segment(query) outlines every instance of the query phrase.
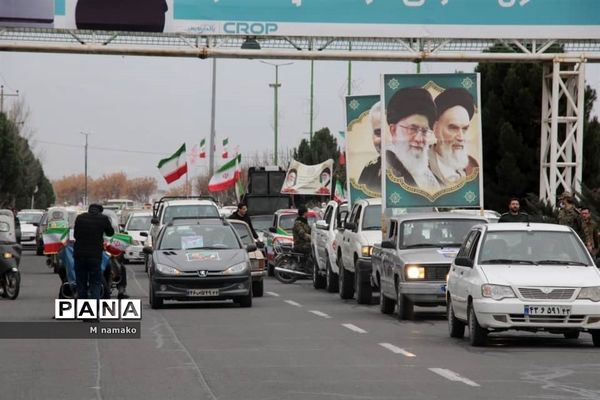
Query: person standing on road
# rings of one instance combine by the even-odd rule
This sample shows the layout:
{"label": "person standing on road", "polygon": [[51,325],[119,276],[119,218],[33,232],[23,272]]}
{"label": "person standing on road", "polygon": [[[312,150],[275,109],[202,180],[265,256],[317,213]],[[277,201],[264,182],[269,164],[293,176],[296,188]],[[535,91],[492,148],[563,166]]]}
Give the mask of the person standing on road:
{"label": "person standing on road", "polygon": [[308,211],[307,207],[302,205],[298,207],[298,216],[295,221],[293,228],[294,252],[302,253],[308,256],[311,251],[311,229],[308,223],[307,216],[308,218]]}
{"label": "person standing on road", "polygon": [[558,216],[558,224],[565,225],[570,227],[579,235],[582,240],[585,240],[582,229],[582,222],[581,217],[578,211],[575,207],[573,197],[570,192],[564,192],[559,196],[560,204],[560,208]]}
{"label": "person standing on road", "polygon": [[591,210],[585,206],[580,209],[580,214],[582,221],[582,225],[583,237],[586,247],[594,259],[597,257],[599,244],[598,231],[598,226],[596,222],[591,218]]}
{"label": "person standing on road", "polygon": [[239,220],[245,222],[249,226],[253,236],[256,241],[259,237],[253,226],[250,218],[247,214],[248,209],[246,205],[242,203],[237,204],[237,209],[228,219]]}
{"label": "person standing on road", "polygon": [[529,215],[523,212],[520,212],[520,202],[518,198],[512,197],[509,202],[509,211],[501,215],[500,219],[498,221],[499,223],[506,222],[529,222]]}
{"label": "person standing on road", "polygon": [[102,214],[103,210],[102,206],[98,204],[91,204],[87,212],[77,216],[74,226],[74,236],[75,240],[74,249],[74,255],[77,291],[77,295],[79,299],[84,299],[91,298],[96,300],[100,299],[102,280],[101,269],[104,235],[111,236],[115,233],[110,221],[108,217]]}

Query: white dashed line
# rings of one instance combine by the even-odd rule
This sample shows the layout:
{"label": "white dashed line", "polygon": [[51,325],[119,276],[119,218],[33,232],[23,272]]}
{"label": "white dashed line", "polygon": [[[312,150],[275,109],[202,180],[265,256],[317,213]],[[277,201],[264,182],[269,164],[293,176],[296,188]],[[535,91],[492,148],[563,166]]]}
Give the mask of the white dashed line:
{"label": "white dashed line", "polygon": [[294,301],[290,300],[285,300],[285,303],[289,304],[296,307],[302,307],[302,305]]}
{"label": "white dashed line", "polygon": [[480,385],[472,381],[467,378],[461,376],[455,372],[447,369],[437,368],[429,368],[429,370],[451,381],[460,382],[473,387],[479,387]]}
{"label": "white dashed line", "polygon": [[343,324],[341,325],[348,329],[358,333],[365,333],[368,332],[360,328],[355,325],[351,324]]}
{"label": "white dashed line", "polygon": [[328,319],[332,317],[327,314],[317,310],[310,310],[309,312],[321,317]]}
{"label": "white dashed line", "polygon": [[267,294],[274,297],[279,297],[279,294],[278,294],[274,292],[266,292],[266,294]]}
{"label": "white dashed line", "polygon": [[401,354],[407,357],[416,357],[415,354],[409,352],[403,349],[393,345],[389,343],[379,343],[380,346],[387,349],[396,354]]}

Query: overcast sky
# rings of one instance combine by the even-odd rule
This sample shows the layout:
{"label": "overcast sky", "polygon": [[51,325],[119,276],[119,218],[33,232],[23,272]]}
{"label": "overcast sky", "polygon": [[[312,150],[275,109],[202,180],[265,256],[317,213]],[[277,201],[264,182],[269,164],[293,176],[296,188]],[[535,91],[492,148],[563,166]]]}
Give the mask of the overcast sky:
{"label": "overcast sky", "polygon": [[[156,167],[159,159],[173,153],[185,141],[189,148],[203,138],[209,139],[211,102],[211,60],[81,55],[7,53],[0,53],[0,80],[9,94],[17,90],[31,113],[25,125],[34,132],[34,150],[41,160],[48,178],[53,179],[84,172],[84,138],[79,132],[89,132],[88,174],[94,178],[114,172],[123,171],[130,177],[151,176],[157,178],[160,188],[167,188]],[[218,60],[217,77],[216,126],[218,149],[222,138],[229,137],[231,150],[238,144],[244,154],[273,150],[273,89],[267,85],[274,81],[275,68],[255,60]],[[310,62],[294,61],[292,65],[279,67],[279,79],[282,86],[279,93],[279,149],[291,149],[309,134]],[[345,129],[344,96],[346,92],[347,62],[320,61],[315,63],[314,93],[315,99],[315,131],[326,126],[334,133]],[[381,73],[414,73],[416,68],[414,63],[353,62],[353,94],[379,94],[379,81]],[[474,64],[438,63],[423,63],[421,72],[473,72]],[[600,92],[600,65],[589,65],[586,71],[589,84]],[[195,174],[208,164],[206,160],[192,169]],[[6,97],[4,107],[9,108],[16,98]],[[129,153],[99,149],[125,149]],[[600,107],[597,103],[594,111],[597,116]],[[268,61],[282,63],[287,61]]]}

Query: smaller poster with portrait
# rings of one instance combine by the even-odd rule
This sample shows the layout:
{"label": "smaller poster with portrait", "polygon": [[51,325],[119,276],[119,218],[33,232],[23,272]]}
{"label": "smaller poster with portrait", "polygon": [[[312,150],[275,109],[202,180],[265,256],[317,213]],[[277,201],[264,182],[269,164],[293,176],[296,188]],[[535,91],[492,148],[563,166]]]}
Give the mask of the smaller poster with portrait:
{"label": "smaller poster with portrait", "polygon": [[281,191],[282,194],[318,195],[325,196],[331,196],[332,185],[333,163],[333,159],[329,159],[322,163],[314,165],[306,165],[294,160],[290,163]]}

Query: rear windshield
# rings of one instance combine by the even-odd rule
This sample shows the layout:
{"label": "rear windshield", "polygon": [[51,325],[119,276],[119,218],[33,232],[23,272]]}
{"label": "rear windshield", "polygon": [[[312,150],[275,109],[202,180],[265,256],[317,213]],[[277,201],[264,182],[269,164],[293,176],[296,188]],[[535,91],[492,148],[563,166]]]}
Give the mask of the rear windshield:
{"label": "rear windshield", "polygon": [[43,213],[31,213],[21,212],[16,215],[21,223],[38,223],[42,220]]}
{"label": "rear windshield", "polygon": [[215,206],[211,205],[174,205],[166,207],[164,215],[163,222],[165,224],[169,222],[174,218],[186,218],[209,217],[220,217],[218,210]]}
{"label": "rear windshield", "polygon": [[151,215],[145,216],[132,216],[127,223],[126,230],[139,231],[146,231],[150,230],[151,224]]}

